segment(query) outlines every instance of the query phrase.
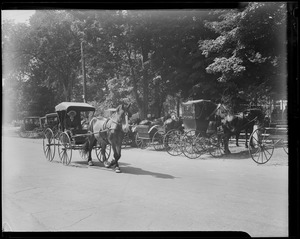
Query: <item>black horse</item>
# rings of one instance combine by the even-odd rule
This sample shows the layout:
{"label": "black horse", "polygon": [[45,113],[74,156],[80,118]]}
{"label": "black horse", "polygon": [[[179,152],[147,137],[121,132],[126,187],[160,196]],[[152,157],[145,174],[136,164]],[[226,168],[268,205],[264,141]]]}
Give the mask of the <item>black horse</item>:
{"label": "black horse", "polygon": [[[91,134],[87,137],[86,141],[83,146],[83,151],[88,154],[88,164],[93,166],[92,161],[91,152],[93,148],[98,142],[101,147],[101,152],[105,168],[108,167],[115,166],[115,172],[121,172],[119,166],[118,161],[121,156],[121,151],[122,141],[125,133],[129,131],[129,121],[128,119],[132,116],[129,110],[130,104],[127,107],[123,105],[119,105],[116,110],[111,116],[110,118],[106,118],[102,117],[98,118],[93,118],[90,122],[88,129]],[[108,160],[106,157],[105,152],[107,144],[111,144],[112,150],[113,148],[114,158],[111,162],[107,162]]]}
{"label": "black horse", "polygon": [[[255,124],[262,124],[265,116],[262,110],[257,108],[253,108],[245,111],[239,114],[235,115],[228,113],[222,120],[222,127],[224,131],[224,145],[225,153],[229,154],[230,152],[229,148],[228,147],[229,140],[231,136],[235,135],[236,139],[236,146],[239,146],[238,142],[240,133],[243,131],[245,132],[246,141],[245,143],[245,147],[248,148],[248,132],[250,135],[253,131],[253,129]],[[250,146],[254,145],[252,144],[254,143],[250,142]]]}

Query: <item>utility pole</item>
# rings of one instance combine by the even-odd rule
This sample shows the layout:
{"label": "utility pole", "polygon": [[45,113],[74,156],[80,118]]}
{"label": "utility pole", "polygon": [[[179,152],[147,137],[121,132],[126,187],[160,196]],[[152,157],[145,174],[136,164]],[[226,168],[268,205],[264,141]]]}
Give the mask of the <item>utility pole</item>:
{"label": "utility pole", "polygon": [[81,57],[82,67],[83,83],[83,102],[86,102],[86,79],[85,64],[84,53],[83,46],[83,42],[81,42]]}

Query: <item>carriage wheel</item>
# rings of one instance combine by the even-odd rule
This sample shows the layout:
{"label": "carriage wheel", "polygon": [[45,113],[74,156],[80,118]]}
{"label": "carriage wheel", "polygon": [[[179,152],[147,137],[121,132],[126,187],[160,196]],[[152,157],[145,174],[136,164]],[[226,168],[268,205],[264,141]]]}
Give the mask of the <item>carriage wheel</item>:
{"label": "carriage wheel", "polygon": [[141,138],[139,138],[139,134],[137,133],[136,133],[135,140],[136,146],[139,148],[143,148],[141,147],[143,143],[143,142]]}
{"label": "carriage wheel", "polygon": [[214,157],[219,157],[223,155],[224,153],[224,148],[223,148],[221,135],[216,134],[212,134],[205,142],[205,147],[208,153]]}
{"label": "carriage wheel", "polygon": [[144,149],[148,147],[150,143],[150,140],[146,139],[143,139],[139,137],[139,133],[136,133],[135,140],[135,142],[138,148]]}
{"label": "carriage wheel", "polygon": [[275,148],[273,140],[269,138],[269,134],[268,134],[266,129],[264,128],[258,128],[254,131],[253,131],[249,139],[250,143],[252,139],[253,145],[249,147],[249,152],[252,158],[256,163],[260,164],[264,164],[268,162],[272,156]]}
{"label": "carriage wheel", "polygon": [[185,156],[191,159],[195,159],[205,152],[205,148],[203,146],[203,141],[202,137],[198,136],[196,132],[196,130],[190,130],[183,135],[183,140],[182,138],[183,144],[182,149]]}
{"label": "carriage wheel", "polygon": [[53,159],[55,155],[55,140],[53,132],[51,129],[47,128],[44,133],[43,142],[43,149],[46,159],[51,162]]}
{"label": "carriage wheel", "polygon": [[168,131],[166,135],[165,134],[163,143],[164,147],[169,154],[173,156],[177,156],[181,154],[182,154],[182,139],[181,141],[182,136],[181,132],[178,130],[174,129],[169,131]]}
{"label": "carriage wheel", "polygon": [[58,148],[59,155],[61,162],[65,165],[69,165],[71,161],[72,157],[72,148],[71,141],[69,136],[66,132],[62,132],[59,137],[59,141]]}
{"label": "carriage wheel", "polygon": [[[99,161],[103,163],[103,161],[101,151],[101,146],[97,145],[95,149],[95,152],[97,157]],[[108,160],[110,156],[111,152],[111,146],[112,145],[108,144],[107,143],[105,151],[106,159]]]}
{"label": "carriage wheel", "polygon": [[160,151],[158,150],[163,150],[164,148],[164,138],[162,132],[157,131],[153,136],[152,140],[152,144],[155,150]]}

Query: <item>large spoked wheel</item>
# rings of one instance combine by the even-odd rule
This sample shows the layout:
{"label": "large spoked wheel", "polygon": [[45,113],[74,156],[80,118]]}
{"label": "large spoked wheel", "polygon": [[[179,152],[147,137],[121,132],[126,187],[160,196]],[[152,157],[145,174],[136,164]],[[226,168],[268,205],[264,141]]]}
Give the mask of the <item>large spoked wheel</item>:
{"label": "large spoked wheel", "polygon": [[43,149],[46,159],[51,162],[53,159],[55,155],[55,140],[53,132],[50,128],[47,128],[44,133],[43,142]]}
{"label": "large spoked wheel", "polygon": [[162,133],[163,132],[157,131],[153,136],[152,140],[152,144],[155,150],[160,151],[164,149],[164,137]]}
{"label": "large spoked wheel", "polygon": [[136,133],[135,142],[138,148],[144,149],[148,147],[150,143],[150,140],[148,139],[143,139],[139,137],[139,133]]}
{"label": "large spoked wheel", "polygon": [[251,135],[249,140],[253,142],[253,143],[254,144],[249,147],[249,152],[252,158],[256,163],[260,164],[264,164],[268,162],[271,158],[273,154],[275,146],[273,140],[269,137],[270,135],[265,128],[258,128],[254,131],[253,131]]}
{"label": "large spoked wheel", "polygon": [[183,141],[182,139],[183,144],[182,151],[183,149],[183,154],[187,157],[191,159],[195,159],[199,157],[200,157],[201,154],[205,153],[205,148],[203,148],[203,138],[197,135],[196,130],[190,130],[183,135]]}
{"label": "large spoked wheel", "polygon": [[65,165],[69,165],[71,161],[72,157],[72,148],[71,141],[69,136],[66,132],[62,132],[59,137],[59,141],[58,148],[59,155],[61,162]]}
{"label": "large spoked wheel", "polygon": [[[104,162],[101,152],[101,146],[97,145],[96,149],[95,147],[95,152],[98,160],[103,163]],[[109,144],[107,144],[105,150],[105,155],[107,160],[109,159],[111,152],[111,145]]]}
{"label": "large spoked wheel", "polygon": [[206,149],[208,153],[214,157],[222,157],[220,156],[224,155],[224,148],[223,148],[221,135],[217,134],[213,134],[206,140],[205,144],[204,144]]}
{"label": "large spoked wheel", "polygon": [[180,131],[175,129],[168,131],[167,133],[164,137],[163,145],[167,152],[168,153],[173,156],[177,156],[181,154],[182,154],[182,140],[181,142],[182,135]]}
{"label": "large spoked wheel", "polygon": [[135,141],[136,145],[138,148],[143,148],[141,147],[143,143],[143,142],[141,138],[139,137],[139,133],[136,133],[135,137]]}

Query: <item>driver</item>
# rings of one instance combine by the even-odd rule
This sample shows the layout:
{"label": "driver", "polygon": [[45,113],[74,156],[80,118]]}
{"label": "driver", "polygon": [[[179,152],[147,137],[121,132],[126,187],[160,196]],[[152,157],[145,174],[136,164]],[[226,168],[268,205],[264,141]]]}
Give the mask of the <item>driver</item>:
{"label": "driver", "polygon": [[76,111],[73,110],[67,113],[68,117],[66,118],[66,122],[67,128],[74,129],[79,129],[79,127],[80,123],[79,123],[77,118],[76,117],[77,114]]}

